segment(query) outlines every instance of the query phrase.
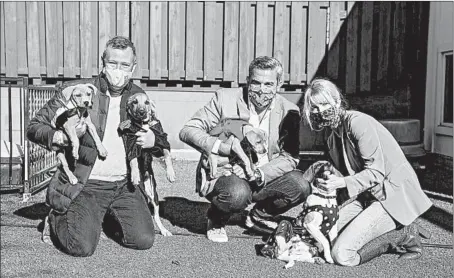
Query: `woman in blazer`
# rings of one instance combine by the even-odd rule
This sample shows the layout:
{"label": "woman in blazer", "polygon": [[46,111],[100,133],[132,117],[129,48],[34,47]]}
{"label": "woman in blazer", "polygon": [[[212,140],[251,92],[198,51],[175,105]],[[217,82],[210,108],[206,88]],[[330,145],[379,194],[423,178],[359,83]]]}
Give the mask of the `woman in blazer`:
{"label": "woman in blazer", "polygon": [[353,266],[364,263],[375,257],[387,252],[394,251],[405,253],[402,257],[409,258],[419,258],[422,252],[418,228],[413,221],[428,209],[433,204],[422,190],[417,177],[412,167],[407,160],[398,144],[389,131],[371,116],[360,112],[345,109],[345,102],[338,88],[330,81],[323,79],[316,79],[306,88],[304,99],[303,116],[313,130],[332,129],[327,141],[330,156],[334,165],[345,177],[339,177],[331,176],[327,181],[320,181],[320,186],[328,192],[338,189],[338,194],[348,194],[349,202],[340,211],[338,227],[341,232],[334,244],[332,250],[333,259],[340,265]]}

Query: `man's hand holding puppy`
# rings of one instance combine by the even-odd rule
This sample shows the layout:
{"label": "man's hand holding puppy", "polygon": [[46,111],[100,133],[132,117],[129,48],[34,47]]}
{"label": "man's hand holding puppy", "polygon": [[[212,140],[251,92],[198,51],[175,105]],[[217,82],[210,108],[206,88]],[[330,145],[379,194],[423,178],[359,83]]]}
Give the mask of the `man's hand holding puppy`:
{"label": "man's hand holding puppy", "polygon": [[136,144],[140,146],[145,149],[154,147],[155,145],[155,136],[152,130],[147,130],[146,132],[140,131],[139,131],[135,134],[137,137]]}

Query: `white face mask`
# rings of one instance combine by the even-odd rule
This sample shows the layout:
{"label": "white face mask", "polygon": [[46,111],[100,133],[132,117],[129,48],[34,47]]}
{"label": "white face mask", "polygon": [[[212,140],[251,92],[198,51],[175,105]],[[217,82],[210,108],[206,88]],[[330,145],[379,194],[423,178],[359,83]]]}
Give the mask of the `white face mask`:
{"label": "white face mask", "polygon": [[112,90],[117,91],[121,91],[127,84],[132,75],[132,71],[128,72],[124,71],[120,69],[110,69],[104,68],[104,72]]}

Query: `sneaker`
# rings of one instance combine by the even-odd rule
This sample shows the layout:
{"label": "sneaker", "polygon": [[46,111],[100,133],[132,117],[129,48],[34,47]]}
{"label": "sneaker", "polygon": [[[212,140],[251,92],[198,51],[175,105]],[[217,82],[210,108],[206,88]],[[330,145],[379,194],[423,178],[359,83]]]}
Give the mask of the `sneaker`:
{"label": "sneaker", "polygon": [[228,239],[227,234],[224,227],[223,226],[217,227],[214,226],[213,222],[209,219],[208,218],[207,227],[207,237],[210,241],[217,242],[228,242]]}
{"label": "sneaker", "polygon": [[50,233],[49,218],[47,215],[44,221],[44,227],[42,233],[42,240],[45,244],[46,243],[50,245],[53,245],[52,241],[50,237]]}
{"label": "sneaker", "polygon": [[246,217],[245,224],[245,226],[249,229],[262,233],[269,234],[273,233],[276,228],[278,227],[278,223],[274,221],[268,220],[263,219],[256,215],[252,215],[250,212]]}

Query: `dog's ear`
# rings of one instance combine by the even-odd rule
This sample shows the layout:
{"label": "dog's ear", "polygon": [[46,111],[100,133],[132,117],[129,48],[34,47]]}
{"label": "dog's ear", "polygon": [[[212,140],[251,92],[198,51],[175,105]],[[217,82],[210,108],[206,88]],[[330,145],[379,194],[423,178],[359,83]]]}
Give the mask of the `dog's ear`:
{"label": "dog's ear", "polygon": [[74,90],[76,89],[77,85],[73,85],[75,86],[71,86],[64,88],[61,92],[61,94],[65,101],[67,102],[69,101]]}
{"label": "dog's ear", "polygon": [[155,102],[150,99],[148,99],[149,103],[149,107],[150,119],[157,119],[156,109],[156,105]]}
{"label": "dog's ear", "polygon": [[99,91],[96,86],[95,86],[92,84],[86,84],[88,88],[89,87],[92,91],[94,96],[95,95],[99,92]]}
{"label": "dog's ear", "polygon": [[131,107],[133,103],[136,98],[135,94],[133,95],[128,98],[126,107],[127,111],[131,111]]}

